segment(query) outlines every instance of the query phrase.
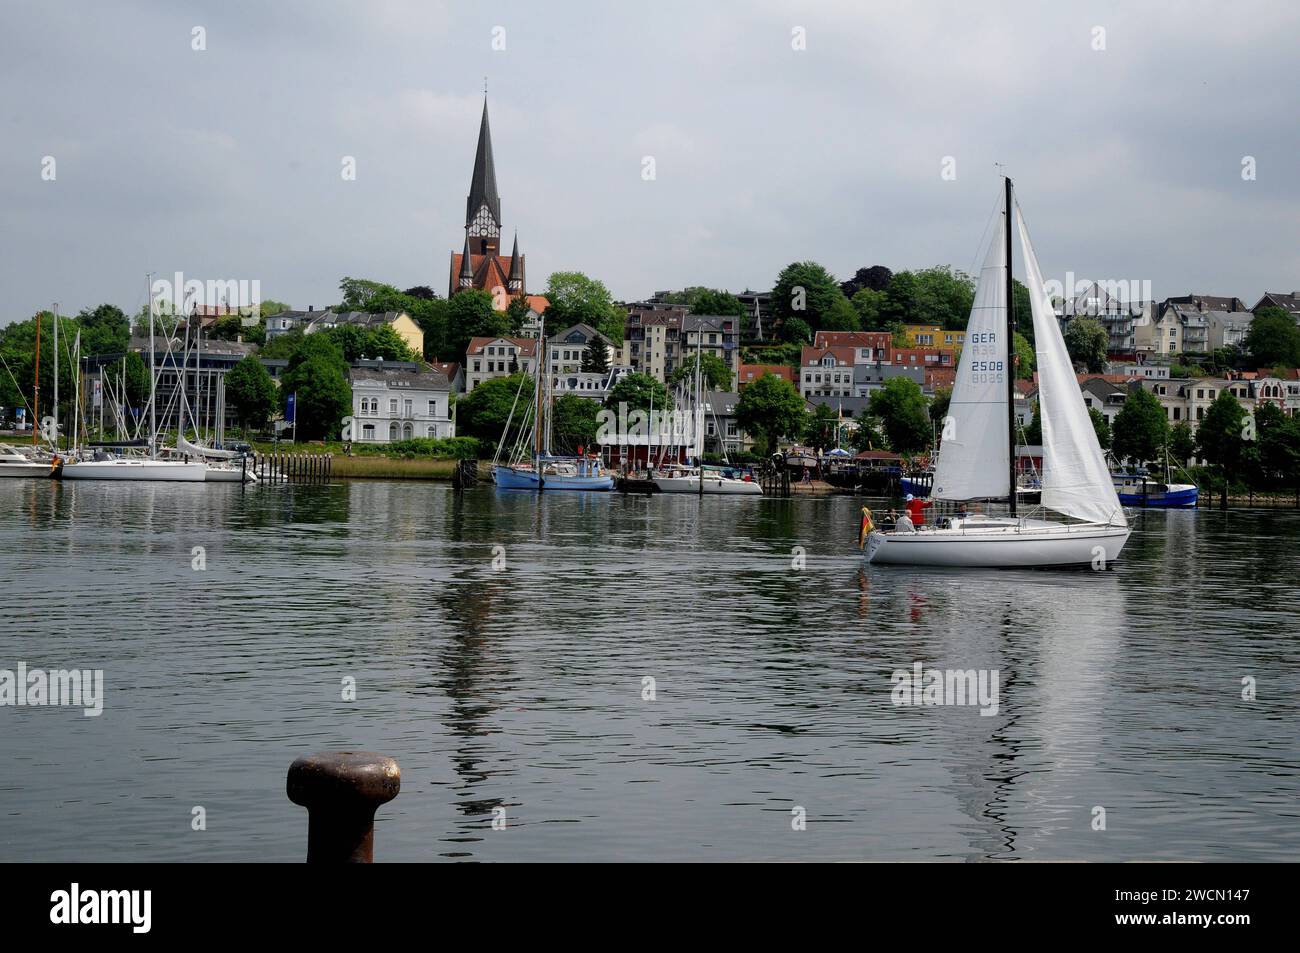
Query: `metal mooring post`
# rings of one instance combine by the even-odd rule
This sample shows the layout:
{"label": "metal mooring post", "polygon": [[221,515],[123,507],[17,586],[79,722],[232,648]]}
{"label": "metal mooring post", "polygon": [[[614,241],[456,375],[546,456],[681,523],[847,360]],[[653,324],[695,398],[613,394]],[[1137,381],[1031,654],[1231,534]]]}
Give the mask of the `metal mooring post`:
{"label": "metal mooring post", "polygon": [[372,863],[374,816],[378,807],[396,797],[400,790],[400,768],[394,759],[372,752],[344,752],[323,752],[298,758],[288,769],[287,792],[290,801],[309,809],[309,823],[307,863]]}

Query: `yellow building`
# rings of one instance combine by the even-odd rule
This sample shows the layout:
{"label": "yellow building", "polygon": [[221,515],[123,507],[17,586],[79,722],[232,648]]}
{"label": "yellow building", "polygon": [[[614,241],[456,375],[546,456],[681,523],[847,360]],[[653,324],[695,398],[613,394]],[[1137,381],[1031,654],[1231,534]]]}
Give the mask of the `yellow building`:
{"label": "yellow building", "polygon": [[908,324],[904,326],[907,335],[917,347],[960,347],[964,345],[965,330],[949,330],[937,325]]}

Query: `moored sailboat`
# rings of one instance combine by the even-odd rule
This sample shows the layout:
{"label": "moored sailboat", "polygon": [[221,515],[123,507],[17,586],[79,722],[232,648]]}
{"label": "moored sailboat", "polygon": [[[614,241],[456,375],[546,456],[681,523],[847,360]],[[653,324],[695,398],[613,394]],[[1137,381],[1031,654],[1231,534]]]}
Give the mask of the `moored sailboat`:
{"label": "moored sailboat", "polygon": [[[1119,557],[1130,532],[1088,414],[1018,206],[1014,203],[1011,180],[1006,178],[1001,215],[980,274],[934,477],[933,499],[946,501],[1007,500],[1006,516],[976,515],[950,519],[945,527],[910,531],[871,531],[866,540],[868,562],[961,567],[1036,567],[1078,565],[1104,566]],[[1014,327],[1011,256],[1013,214],[1020,239],[1033,318],[1043,435],[1042,506],[1066,519],[1029,518],[1017,511],[1014,406]]]}

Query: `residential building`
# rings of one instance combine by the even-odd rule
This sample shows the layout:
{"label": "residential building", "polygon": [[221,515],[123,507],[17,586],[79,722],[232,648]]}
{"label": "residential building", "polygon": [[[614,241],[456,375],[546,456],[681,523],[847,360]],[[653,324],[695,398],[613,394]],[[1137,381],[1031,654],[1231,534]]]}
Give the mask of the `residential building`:
{"label": "residential building", "polygon": [[442,372],[427,364],[412,362],[359,361],[350,369],[349,378],[353,394],[353,441],[360,443],[386,443],[415,438],[447,438],[455,435],[450,413],[451,384]]}
{"label": "residential building", "polygon": [[521,372],[528,374],[534,373],[536,364],[538,340],[533,338],[500,338],[476,337],[469,342],[466,357],[465,384],[467,393],[486,381]]}
{"label": "residential building", "polygon": [[739,357],[739,318],[732,316],[695,315],[678,306],[634,310],[629,312],[619,362],[632,368],[634,372],[648,374],[664,382],[689,358],[700,352],[716,357],[726,364],[734,377],[738,369]]}
{"label": "residential building", "polygon": [[339,311],[328,310],[320,312],[309,312],[308,320],[301,326],[305,335],[345,325],[351,325],[366,329],[373,329],[386,325],[392,328],[417,357],[423,356],[423,331],[407,312],[374,313],[357,311]]}
{"label": "residential building", "polygon": [[546,342],[549,355],[549,369],[554,374],[567,374],[580,372],[585,353],[593,341],[605,351],[607,367],[614,364],[619,352],[608,338],[589,325],[585,324],[577,324],[554,334],[548,338]]}
{"label": "residential building", "polygon": [[1168,379],[1170,375],[1170,367],[1166,364],[1124,363],[1113,363],[1109,365],[1112,372],[1136,379]]}
{"label": "residential building", "polygon": [[1249,312],[1231,312],[1214,310],[1205,312],[1205,318],[1208,323],[1208,350],[1213,351],[1221,347],[1243,348],[1253,320],[1253,314]]}
{"label": "residential building", "polygon": [[1086,407],[1097,410],[1102,414],[1108,425],[1113,424],[1115,417],[1123,406],[1128,394],[1127,387],[1108,379],[1102,375],[1082,375],[1080,381],[1083,399]]}
{"label": "residential building", "polygon": [[571,395],[584,397],[601,403],[605,401],[613,387],[631,370],[627,366],[615,365],[605,372],[593,372],[577,370],[552,375],[552,385],[555,396]]}
{"label": "residential building", "polygon": [[1256,312],[1265,307],[1274,307],[1281,308],[1291,314],[1300,323],[1300,291],[1293,291],[1288,293],[1278,292],[1266,292],[1250,311]]}
{"label": "residential building", "polygon": [[707,391],[703,398],[704,418],[704,454],[720,454],[724,451],[729,455],[740,453],[751,443],[740,427],[736,415],[739,398],[738,392]]}
{"label": "residential building", "polygon": [[433,366],[447,377],[453,394],[464,393],[466,381],[464,367],[461,363],[457,362],[434,363]]}
{"label": "residential building", "polygon": [[[1126,300],[1123,296],[1125,282],[1103,282],[1091,281],[1081,285],[1074,296],[1056,305],[1056,315],[1064,333],[1071,321],[1078,317],[1087,317],[1098,321],[1107,331],[1107,354],[1114,358],[1132,357],[1141,349],[1142,340],[1151,341],[1151,325],[1158,306],[1152,301]],[[1119,294],[1113,293],[1112,288],[1118,290]]]}
{"label": "residential building", "polygon": [[893,377],[905,377],[912,380],[924,390],[926,386],[925,368],[921,366],[898,365],[882,362],[873,362],[865,363],[859,362],[853,366],[853,395],[860,398],[870,397],[871,392],[882,387]]}
{"label": "residential building", "polygon": [[848,347],[855,349],[855,363],[870,361],[889,361],[893,347],[891,332],[879,332],[817,331],[814,337],[813,346],[817,348]]}
{"label": "residential building", "polygon": [[306,311],[286,310],[265,318],[265,333],[268,341],[287,333],[301,329],[306,323],[317,316],[312,306]]}
{"label": "residential building", "polygon": [[846,397],[855,396],[855,363],[856,349],[850,346],[836,346],[828,347],[806,346],[801,349],[799,393],[807,399],[815,396]]}
{"label": "residential building", "polygon": [[940,346],[950,348],[959,348],[964,344],[965,330],[948,330],[938,325],[906,324],[904,329],[908,337],[915,346],[922,347]]}

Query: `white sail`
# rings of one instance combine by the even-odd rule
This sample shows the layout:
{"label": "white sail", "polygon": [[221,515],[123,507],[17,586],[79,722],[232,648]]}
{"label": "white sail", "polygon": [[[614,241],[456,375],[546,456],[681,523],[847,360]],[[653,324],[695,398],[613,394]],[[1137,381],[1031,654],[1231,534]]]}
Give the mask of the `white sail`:
{"label": "white sail", "polygon": [[1033,315],[1044,460],[1042,479],[1042,504],[1049,509],[1082,520],[1124,526],[1126,521],[1101,450],[1052,306],[1044,290],[1042,276],[1018,207],[1016,217],[1026,269],[1026,279]]}
{"label": "white sail", "polygon": [[934,498],[942,500],[966,500],[1009,496],[1007,375],[1013,372],[1008,359],[1007,325],[1005,303],[1006,267],[1005,241],[1007,222],[1005,214],[999,216],[980,275],[944,426],[934,478]]}
{"label": "white sail", "polygon": [[215,459],[233,459],[240,455],[238,451],[216,449],[191,443],[183,435],[177,434],[177,450],[182,453],[193,456]]}

